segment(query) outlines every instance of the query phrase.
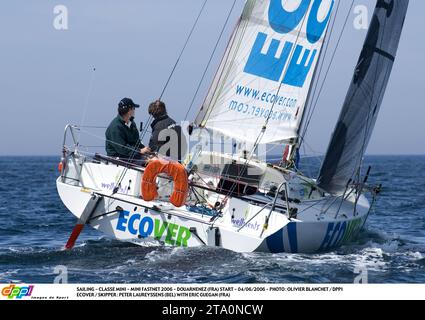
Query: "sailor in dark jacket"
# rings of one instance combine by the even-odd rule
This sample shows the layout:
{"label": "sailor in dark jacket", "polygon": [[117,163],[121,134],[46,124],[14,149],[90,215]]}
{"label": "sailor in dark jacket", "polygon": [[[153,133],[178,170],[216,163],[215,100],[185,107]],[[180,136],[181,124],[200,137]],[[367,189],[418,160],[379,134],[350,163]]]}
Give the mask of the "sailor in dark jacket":
{"label": "sailor in dark jacket", "polygon": [[154,120],[151,125],[152,133],[149,143],[149,149],[154,152],[173,158],[175,160],[181,160],[182,150],[181,146],[182,142],[181,127],[177,125],[175,121],[168,116],[164,102],[157,100],[149,105],[148,113],[154,118]]}
{"label": "sailor in dark jacket", "polygon": [[128,98],[123,98],[118,105],[118,116],[114,119],[112,121],[108,127],[105,134],[106,138],[106,151],[108,156],[113,157],[117,157],[125,159],[133,158],[134,159],[139,159],[144,154],[149,153],[149,148],[145,148],[139,139],[139,132],[134,121],[135,109],[140,107]]}

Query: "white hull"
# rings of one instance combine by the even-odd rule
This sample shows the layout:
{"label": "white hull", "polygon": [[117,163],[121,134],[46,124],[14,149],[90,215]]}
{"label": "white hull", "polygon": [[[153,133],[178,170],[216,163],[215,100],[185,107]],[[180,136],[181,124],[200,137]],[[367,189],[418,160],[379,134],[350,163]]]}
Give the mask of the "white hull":
{"label": "white hull", "polygon": [[[117,165],[85,162],[80,165],[72,158],[68,162],[64,175],[57,180],[57,189],[62,200],[68,209],[79,219],[93,196],[99,197],[100,200],[87,223],[103,233],[116,239],[142,245],[149,243],[188,247],[205,246],[216,246],[239,252],[249,252],[260,251],[267,252],[310,253],[328,250],[339,246],[355,237],[364,225],[369,211],[369,203],[363,195],[359,198],[355,211],[354,206],[355,199],[352,195],[345,199],[327,196],[311,200],[305,200],[295,204],[291,203],[291,207],[296,207],[298,211],[296,218],[289,219],[287,214],[282,212],[283,201],[279,201],[280,209],[273,211],[269,208],[245,200],[230,198],[219,216],[214,217],[211,211],[200,212],[193,207],[176,208],[164,199],[148,202],[140,198],[140,185],[142,172],[130,169],[127,173],[118,192],[113,194],[114,184],[124,168]],[[115,211],[118,207],[123,210]]]}

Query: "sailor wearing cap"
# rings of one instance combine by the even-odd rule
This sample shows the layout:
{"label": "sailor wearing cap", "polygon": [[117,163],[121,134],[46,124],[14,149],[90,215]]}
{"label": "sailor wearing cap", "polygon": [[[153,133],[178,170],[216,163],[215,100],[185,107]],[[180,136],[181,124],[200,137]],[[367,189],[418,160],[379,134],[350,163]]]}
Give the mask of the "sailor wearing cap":
{"label": "sailor wearing cap", "polygon": [[139,133],[136,125],[134,121],[135,109],[140,107],[139,105],[134,103],[132,99],[128,98],[123,98],[118,105],[118,114],[116,118],[112,120],[105,133],[106,139],[106,151],[108,156],[113,157],[118,157],[123,159],[127,159],[131,158],[136,159],[140,158],[140,155],[149,153],[150,149],[145,147],[141,142],[139,138]]}

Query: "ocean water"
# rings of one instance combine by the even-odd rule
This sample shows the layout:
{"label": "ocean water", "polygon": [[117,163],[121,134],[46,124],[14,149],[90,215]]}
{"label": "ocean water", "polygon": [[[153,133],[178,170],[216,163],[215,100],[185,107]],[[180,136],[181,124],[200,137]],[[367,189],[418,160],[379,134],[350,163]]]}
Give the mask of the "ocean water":
{"label": "ocean water", "polygon": [[[66,266],[70,283],[353,283],[360,272],[367,275],[369,283],[425,283],[425,156],[381,156],[367,158],[367,164],[373,167],[370,182],[383,184],[384,188],[375,210],[361,235],[351,243],[334,251],[320,254],[270,254],[258,253],[242,254],[215,248],[140,247],[107,238],[89,227],[85,228],[74,250],[66,252],[62,249],[76,221],[63,205],[56,191],[55,182],[57,174],[58,157],[0,157],[0,282],[52,283],[57,275],[54,270],[58,266]],[[304,161],[305,170],[317,170],[318,162]]]}

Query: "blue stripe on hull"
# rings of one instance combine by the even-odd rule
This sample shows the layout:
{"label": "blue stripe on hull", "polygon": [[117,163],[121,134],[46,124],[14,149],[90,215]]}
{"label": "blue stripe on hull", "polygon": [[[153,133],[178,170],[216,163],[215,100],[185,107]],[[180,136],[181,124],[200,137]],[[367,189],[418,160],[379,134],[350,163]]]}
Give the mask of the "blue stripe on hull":
{"label": "blue stripe on hull", "polygon": [[[274,253],[279,253],[283,252],[292,253],[307,252],[305,253],[322,252],[338,247],[351,240],[359,233],[364,222],[364,218],[355,219],[355,220],[340,222],[334,222],[319,224],[315,224],[292,222],[272,235],[266,238],[263,244],[262,250]],[[322,230],[318,233],[312,232],[312,228]]]}
{"label": "blue stripe on hull", "polygon": [[270,252],[273,253],[278,253],[285,252],[283,241],[283,237],[284,229],[281,229],[275,233],[267,238],[266,240],[267,246]]}
{"label": "blue stripe on hull", "polygon": [[292,222],[287,225],[288,235],[291,251],[291,253],[298,253],[298,249],[297,230],[297,224],[294,222]]}
{"label": "blue stripe on hull", "polygon": [[283,236],[286,234],[288,235],[290,250],[291,253],[298,253],[297,227],[296,223],[289,223],[286,227],[281,229],[272,235],[266,238],[266,243],[268,248],[271,253],[277,253],[286,252],[285,249]]}

